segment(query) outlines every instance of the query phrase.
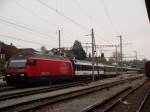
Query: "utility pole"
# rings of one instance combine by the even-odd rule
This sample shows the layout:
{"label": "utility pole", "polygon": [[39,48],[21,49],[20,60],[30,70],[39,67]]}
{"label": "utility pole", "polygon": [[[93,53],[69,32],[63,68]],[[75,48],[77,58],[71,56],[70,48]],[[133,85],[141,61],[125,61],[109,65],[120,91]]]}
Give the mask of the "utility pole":
{"label": "utility pole", "polygon": [[122,64],[123,59],[122,46],[122,36],[120,34],[119,38],[120,36],[120,55],[121,61],[120,59],[121,65],[121,76],[123,72],[122,66],[123,68],[123,62]]}
{"label": "utility pole", "polygon": [[120,34],[119,38],[120,36],[120,49],[121,61],[121,66],[122,64],[123,57],[122,48],[122,36]]}
{"label": "utility pole", "polygon": [[115,46],[116,52],[115,51],[116,58],[115,56],[116,60],[116,65],[117,63],[118,57],[118,53],[117,46]]}
{"label": "utility pole", "polygon": [[93,27],[91,31],[92,43],[92,81],[95,81],[94,70],[94,52],[95,54],[94,47],[94,32]]}
{"label": "utility pole", "polygon": [[136,67],[137,69],[137,63],[138,65],[137,61],[138,59],[137,55],[137,51],[135,51],[135,55]]}
{"label": "utility pole", "polygon": [[116,60],[116,76],[118,73],[117,67],[118,65],[118,52],[117,45],[115,46],[116,50],[116,58],[115,56]]}
{"label": "utility pole", "polygon": [[60,54],[61,42],[61,33],[60,35],[61,31],[62,30],[58,30],[59,40],[59,52]]}
{"label": "utility pole", "polygon": [[116,36],[120,38],[120,61],[121,73],[121,75],[123,71],[122,66],[123,68],[123,62],[122,64],[123,59],[122,46],[122,36],[120,36],[122,35]]}

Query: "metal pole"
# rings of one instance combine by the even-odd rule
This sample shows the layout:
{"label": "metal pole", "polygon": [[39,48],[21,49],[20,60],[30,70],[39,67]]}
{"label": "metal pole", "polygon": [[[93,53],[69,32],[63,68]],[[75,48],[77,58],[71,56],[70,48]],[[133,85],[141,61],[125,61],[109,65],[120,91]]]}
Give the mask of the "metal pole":
{"label": "metal pole", "polygon": [[92,31],[91,37],[92,35],[92,81],[96,80],[95,79],[94,72],[94,32],[93,27],[91,31]]}
{"label": "metal pole", "polygon": [[60,30],[58,30],[59,36],[59,54],[60,52],[61,43],[60,40],[61,42],[60,37]]}
{"label": "metal pole", "polygon": [[118,64],[118,56],[117,45],[115,46],[116,50],[116,58],[115,56],[116,60],[116,76],[118,73],[118,68],[117,70]]}
{"label": "metal pole", "polygon": [[88,57],[88,43],[84,43],[86,44],[86,57]]}
{"label": "metal pole", "polygon": [[138,58],[137,55],[137,51],[135,51],[135,56],[136,66],[136,70],[137,68],[137,62]]}
{"label": "metal pole", "polygon": [[121,57],[120,61],[121,69],[121,75],[123,71],[123,69],[122,71],[123,63],[122,64],[123,59],[122,48],[122,36],[120,34],[119,38],[120,36],[120,59]]}

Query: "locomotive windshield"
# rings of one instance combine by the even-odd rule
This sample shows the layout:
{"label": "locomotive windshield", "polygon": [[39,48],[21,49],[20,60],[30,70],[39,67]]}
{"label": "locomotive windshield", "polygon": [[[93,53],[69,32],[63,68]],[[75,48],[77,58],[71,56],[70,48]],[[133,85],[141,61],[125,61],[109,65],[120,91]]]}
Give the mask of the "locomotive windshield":
{"label": "locomotive windshield", "polygon": [[27,60],[11,60],[8,65],[8,67],[15,68],[25,67],[27,62]]}

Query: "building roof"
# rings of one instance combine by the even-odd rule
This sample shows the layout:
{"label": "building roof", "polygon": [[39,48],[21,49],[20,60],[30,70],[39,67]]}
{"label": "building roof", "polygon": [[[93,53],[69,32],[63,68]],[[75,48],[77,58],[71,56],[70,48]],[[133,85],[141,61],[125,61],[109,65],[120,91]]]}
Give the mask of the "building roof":
{"label": "building roof", "polygon": [[30,52],[37,52],[35,49],[31,48],[22,48],[20,49],[19,50],[19,51]]}

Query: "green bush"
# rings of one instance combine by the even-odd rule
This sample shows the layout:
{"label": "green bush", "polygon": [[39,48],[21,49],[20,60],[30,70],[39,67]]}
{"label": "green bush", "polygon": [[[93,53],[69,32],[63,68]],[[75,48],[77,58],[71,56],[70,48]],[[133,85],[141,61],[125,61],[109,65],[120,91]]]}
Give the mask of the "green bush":
{"label": "green bush", "polygon": [[5,75],[1,72],[0,73],[0,78],[3,76]]}

